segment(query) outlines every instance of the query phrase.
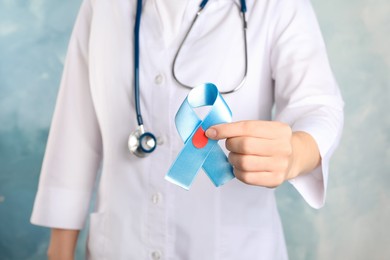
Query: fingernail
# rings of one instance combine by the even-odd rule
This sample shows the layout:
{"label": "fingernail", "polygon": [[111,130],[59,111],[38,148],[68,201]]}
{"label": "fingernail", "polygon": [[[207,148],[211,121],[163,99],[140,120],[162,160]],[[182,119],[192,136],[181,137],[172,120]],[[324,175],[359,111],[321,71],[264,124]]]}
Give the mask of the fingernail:
{"label": "fingernail", "polygon": [[205,133],[208,138],[212,138],[212,139],[217,137],[217,131],[215,129],[211,128],[210,128],[206,130],[206,133]]}

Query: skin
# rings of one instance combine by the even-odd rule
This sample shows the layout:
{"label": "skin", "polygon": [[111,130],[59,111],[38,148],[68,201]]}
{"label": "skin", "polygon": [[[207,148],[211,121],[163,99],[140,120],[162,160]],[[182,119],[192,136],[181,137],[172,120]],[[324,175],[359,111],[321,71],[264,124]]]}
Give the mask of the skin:
{"label": "skin", "polygon": [[55,229],[51,229],[51,235],[50,242],[47,254],[49,260],[74,260],[74,254],[77,242],[77,239],[79,234],[79,230],[75,230],[57,229],[53,228]]}
{"label": "skin", "polygon": [[[234,169],[234,173],[237,179],[249,185],[253,185],[271,188],[274,188],[280,185],[285,181],[309,172],[318,166],[321,161],[319,150],[315,141],[309,133],[301,132],[293,132],[290,126],[281,122],[269,121],[241,121],[238,122],[216,125],[209,128],[206,132],[206,136],[212,139],[219,140],[226,139],[226,147],[229,152],[228,158]],[[48,256],[50,260],[69,260],[73,259],[79,230],[52,229],[50,243],[48,251]]]}
{"label": "skin", "polygon": [[226,148],[230,152],[228,158],[234,169],[234,173],[239,180],[247,184],[271,188],[274,188],[280,185],[285,181],[309,172],[318,166],[321,160],[318,147],[312,136],[304,132],[293,132],[290,126],[281,122],[271,121],[241,121],[237,122],[212,126],[206,132],[207,137],[217,140],[226,139]]}

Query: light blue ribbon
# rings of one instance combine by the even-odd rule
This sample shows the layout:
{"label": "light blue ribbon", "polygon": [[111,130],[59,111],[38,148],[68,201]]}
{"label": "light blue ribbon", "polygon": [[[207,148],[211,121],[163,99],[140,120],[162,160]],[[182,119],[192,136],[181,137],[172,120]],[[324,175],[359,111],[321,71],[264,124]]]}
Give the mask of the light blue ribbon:
{"label": "light blue ribbon", "polygon": [[[191,90],[179,109],[175,118],[176,127],[185,145],[181,151],[165,177],[167,180],[188,190],[201,167],[217,187],[222,185],[234,178],[233,169],[229,163],[225,154],[219,145],[217,140],[208,139],[204,135],[202,130],[206,131],[210,127],[216,124],[231,122],[232,116],[230,109],[214,84],[206,83]],[[193,109],[201,106],[212,106],[210,111],[203,120],[199,119]],[[205,142],[202,147],[193,142],[195,133],[202,135]]]}

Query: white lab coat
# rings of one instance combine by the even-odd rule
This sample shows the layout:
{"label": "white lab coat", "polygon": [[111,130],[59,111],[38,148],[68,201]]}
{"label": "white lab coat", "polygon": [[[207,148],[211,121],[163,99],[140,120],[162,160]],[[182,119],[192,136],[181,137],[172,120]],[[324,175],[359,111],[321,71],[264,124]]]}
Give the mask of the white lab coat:
{"label": "white lab coat", "polygon": [[[141,107],[146,130],[154,133],[158,138],[159,146],[149,157],[141,159],[129,154],[127,146],[128,135],[137,127],[134,105],[133,82],[133,31],[136,0],[84,0],[71,38],[62,81],[54,114],[32,217],[32,223],[44,226],[71,229],[83,229],[87,217],[89,204],[98,169],[102,169],[95,210],[90,216],[88,259],[146,259],[205,260],[288,259],[273,189],[245,185],[236,179],[219,188],[215,188],[203,172],[199,173],[191,188],[187,191],[164,180],[164,176],[183,145],[174,125],[174,115],[189,91],[179,86],[173,79],[171,72],[173,57],[198,8],[199,0],[187,1],[176,35],[166,37],[169,25],[155,0],[144,1],[140,40],[141,45],[140,56]],[[248,0],[248,77],[246,85],[240,91],[224,96],[233,113],[233,121],[246,120],[271,120],[273,105],[276,104],[274,119],[290,124],[294,131],[304,131],[312,135],[318,144],[322,159],[322,165],[307,175],[296,178],[291,182],[311,206],[317,208],[323,206],[326,190],[329,159],[339,140],[343,119],[343,103],[327,59],[325,48],[313,10],[308,0]],[[242,25],[237,9],[230,0],[211,0],[193,29],[178,60],[176,73],[183,82],[194,85],[213,81],[222,91],[233,88],[240,80],[243,74],[244,63]]]}

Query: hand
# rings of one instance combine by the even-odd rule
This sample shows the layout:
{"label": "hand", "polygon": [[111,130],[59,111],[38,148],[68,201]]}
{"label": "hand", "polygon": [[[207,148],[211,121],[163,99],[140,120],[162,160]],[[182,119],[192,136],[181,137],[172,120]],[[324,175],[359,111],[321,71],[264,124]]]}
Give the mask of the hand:
{"label": "hand", "polygon": [[[315,168],[319,162],[319,152],[314,140],[311,136],[303,132],[292,133],[292,130],[289,125],[280,122],[270,121],[243,121],[239,122],[211,126],[206,132],[206,136],[212,139],[226,139],[226,147],[230,152],[228,158],[230,163],[233,165],[236,178],[247,184],[273,188],[278,186],[288,179],[294,178],[301,173]],[[296,157],[296,155],[303,155],[302,158]],[[311,149],[302,149],[307,147]],[[304,160],[309,157],[308,161]]]}

